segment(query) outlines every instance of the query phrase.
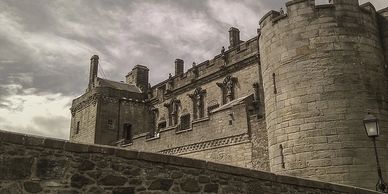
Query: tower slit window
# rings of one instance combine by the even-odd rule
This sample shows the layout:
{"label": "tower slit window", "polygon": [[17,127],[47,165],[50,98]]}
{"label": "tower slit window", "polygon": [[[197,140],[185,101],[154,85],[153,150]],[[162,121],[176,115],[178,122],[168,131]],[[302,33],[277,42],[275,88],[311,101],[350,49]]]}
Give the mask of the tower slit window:
{"label": "tower slit window", "polygon": [[280,149],[281,163],[283,170],[285,167],[284,152],[284,149],[282,144],[280,144],[279,147]]}
{"label": "tower slit window", "polygon": [[78,121],[76,127],[75,134],[78,134],[80,130],[80,121]]}
{"label": "tower slit window", "polygon": [[277,94],[277,90],[276,81],[276,74],[274,73],[272,74],[273,84],[274,90],[274,94]]}

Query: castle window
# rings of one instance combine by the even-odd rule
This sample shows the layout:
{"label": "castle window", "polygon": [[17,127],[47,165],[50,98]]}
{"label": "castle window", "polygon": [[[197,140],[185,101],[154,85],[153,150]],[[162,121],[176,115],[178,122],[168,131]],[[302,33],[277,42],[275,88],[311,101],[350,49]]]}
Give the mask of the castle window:
{"label": "castle window", "polygon": [[206,92],[206,90],[202,90],[200,87],[196,89],[193,94],[189,94],[188,96],[192,99],[193,105],[193,111],[194,119],[203,118],[205,114],[204,104],[204,96]]}
{"label": "castle window", "polygon": [[221,83],[217,83],[217,86],[219,86],[221,90],[222,94],[222,103],[225,104],[235,99],[236,98],[235,93],[235,86],[237,82],[237,78],[233,77],[229,75],[230,76],[225,77],[224,81]]}
{"label": "castle window", "polygon": [[108,121],[107,119],[107,123],[108,129],[114,129],[114,124],[113,120],[109,119]]}
{"label": "castle window", "polygon": [[190,114],[185,114],[187,115],[182,115],[180,118],[180,126],[179,130],[185,130],[190,129],[191,125],[190,118]]}
{"label": "castle window", "polygon": [[158,123],[158,130],[166,128],[167,124],[166,121],[165,121]]}
{"label": "castle window", "polygon": [[131,143],[132,141],[132,125],[128,123],[126,123],[125,125],[124,123],[123,130],[123,135],[122,139],[124,139],[126,143]]}
{"label": "castle window", "polygon": [[163,105],[167,108],[168,114],[168,121],[169,126],[174,126],[178,124],[178,118],[179,110],[180,100],[178,100],[174,98],[174,99],[171,100],[170,103],[166,103]]}
{"label": "castle window", "polygon": [[80,130],[80,121],[78,121],[76,127],[75,134],[78,134]]}

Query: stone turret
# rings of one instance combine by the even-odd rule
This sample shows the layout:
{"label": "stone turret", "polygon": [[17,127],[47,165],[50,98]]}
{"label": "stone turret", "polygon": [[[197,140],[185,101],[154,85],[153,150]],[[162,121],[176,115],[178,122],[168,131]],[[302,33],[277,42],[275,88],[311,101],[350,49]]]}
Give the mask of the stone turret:
{"label": "stone turret", "polygon": [[334,0],[332,5],[315,6],[313,0],[295,0],[287,2],[287,16],[275,11],[270,12],[260,21],[261,33],[259,42],[265,98],[266,119],[269,142],[269,154],[271,170],[273,172],[374,189],[377,177],[372,143],[365,133],[362,121],[369,110],[381,120],[381,134],[377,144],[385,169],[383,173],[387,180],[388,149],[387,145],[388,139],[388,112],[386,104],[388,99],[386,82],[384,78],[383,53],[381,46],[380,31],[373,6],[360,7],[357,0]]}
{"label": "stone turret", "polygon": [[95,86],[96,78],[97,78],[98,70],[99,59],[98,55],[93,55],[90,60],[91,60],[90,65],[89,79],[88,90],[89,90]]}

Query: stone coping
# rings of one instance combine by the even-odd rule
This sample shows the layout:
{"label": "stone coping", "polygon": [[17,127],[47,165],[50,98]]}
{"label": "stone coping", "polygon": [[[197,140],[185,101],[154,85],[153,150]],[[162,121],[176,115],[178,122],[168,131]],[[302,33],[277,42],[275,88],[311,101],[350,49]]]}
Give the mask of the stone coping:
{"label": "stone coping", "polygon": [[104,154],[118,157],[128,159],[140,160],[152,162],[161,163],[178,166],[195,168],[235,175],[242,176],[286,184],[328,190],[357,194],[372,194],[379,193],[374,191],[355,187],[312,180],[288,176],[280,175],[268,172],[260,171],[249,169],[200,160],[182,157],[145,152],[121,149],[116,147],[75,143],[60,139],[48,138],[0,130],[0,142],[2,142],[27,146],[34,146],[60,150],[78,153],[93,153]]}

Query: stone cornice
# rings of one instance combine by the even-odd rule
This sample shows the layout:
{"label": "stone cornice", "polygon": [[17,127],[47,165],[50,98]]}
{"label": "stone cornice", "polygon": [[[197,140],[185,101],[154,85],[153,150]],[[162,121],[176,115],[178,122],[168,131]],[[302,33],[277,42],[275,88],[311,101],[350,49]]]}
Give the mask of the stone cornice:
{"label": "stone cornice", "polygon": [[177,155],[186,154],[199,151],[210,149],[238,144],[243,143],[249,142],[249,135],[247,134],[240,134],[240,135],[223,138],[207,141],[202,142],[183,146],[173,148],[160,151],[160,153],[170,155]]}
{"label": "stone cornice", "polygon": [[74,116],[75,113],[88,107],[92,104],[95,105],[100,102],[103,104],[118,103],[119,101],[123,103],[123,105],[130,103],[136,102],[137,103],[145,103],[145,101],[143,100],[128,98],[124,98],[114,97],[103,95],[99,93],[95,93],[89,96],[85,99],[84,100],[72,105],[72,106],[70,109],[73,116]]}

